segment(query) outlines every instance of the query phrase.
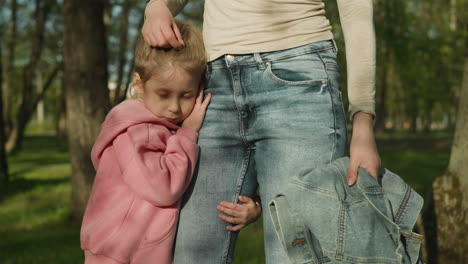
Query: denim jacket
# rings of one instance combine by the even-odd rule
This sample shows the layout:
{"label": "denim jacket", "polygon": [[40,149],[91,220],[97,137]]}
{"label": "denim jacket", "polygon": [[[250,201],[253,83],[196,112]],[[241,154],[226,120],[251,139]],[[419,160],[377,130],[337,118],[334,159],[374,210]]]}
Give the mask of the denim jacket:
{"label": "denim jacket", "polygon": [[422,240],[422,236],[411,231],[423,205],[423,198],[418,194],[397,175],[383,168],[377,180],[360,167],[357,183],[352,186],[347,185],[347,173],[349,158],[343,157],[323,167],[311,170],[305,170],[301,174],[290,179],[288,186],[284,194],[278,196],[270,202],[269,209],[277,234],[292,263],[337,263],[412,264],[419,263],[419,251]]}

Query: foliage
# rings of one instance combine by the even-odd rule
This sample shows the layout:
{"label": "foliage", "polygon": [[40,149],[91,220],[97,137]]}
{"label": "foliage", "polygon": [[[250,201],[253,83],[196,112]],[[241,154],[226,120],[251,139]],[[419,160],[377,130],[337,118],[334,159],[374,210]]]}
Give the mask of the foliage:
{"label": "foliage", "polygon": [[[385,89],[387,95],[384,101],[377,100],[387,114],[377,116],[393,124],[394,129],[408,128],[404,123],[413,122],[414,129],[430,129],[431,125],[437,128],[451,127],[455,123],[456,101],[461,81],[463,61],[463,51],[466,45],[467,33],[463,23],[466,19],[466,0],[452,0],[448,1],[434,0],[427,1],[409,0],[374,0],[374,5],[377,42],[377,95]],[[143,19],[143,12],[146,2],[133,0],[108,0],[108,11],[105,17],[107,27],[108,51],[109,87],[113,89],[118,84],[123,92],[130,82],[133,56],[133,46]],[[22,69],[25,65],[31,49],[31,42],[34,23],[33,18],[34,6],[32,1],[18,0],[18,22],[13,81],[10,97],[3,99],[17,104],[22,96],[21,87]],[[46,28],[44,49],[36,75],[35,85],[46,78],[57,62],[62,60],[62,43],[63,21],[61,14],[62,1],[45,1],[53,7]],[[344,43],[340,25],[336,1],[325,1],[328,16],[332,24],[334,34],[340,50],[339,57],[342,77],[343,97],[346,102],[346,68]],[[60,73],[45,97],[45,111],[48,118],[58,121],[57,111],[61,111],[60,101],[63,96]],[[204,0],[191,0],[177,18],[202,28]],[[0,28],[6,32],[11,14],[10,0],[2,0],[2,9],[0,13]],[[128,24],[122,24],[124,7],[127,2],[129,6]],[[6,46],[7,36],[3,36],[0,44]],[[2,60],[6,61],[8,54],[4,48]],[[16,116],[16,108],[12,108],[11,117]],[[123,72],[118,71],[122,62]],[[127,33],[123,39],[122,31]],[[434,126],[435,122],[443,125]],[[122,47],[126,50],[121,52]]]}

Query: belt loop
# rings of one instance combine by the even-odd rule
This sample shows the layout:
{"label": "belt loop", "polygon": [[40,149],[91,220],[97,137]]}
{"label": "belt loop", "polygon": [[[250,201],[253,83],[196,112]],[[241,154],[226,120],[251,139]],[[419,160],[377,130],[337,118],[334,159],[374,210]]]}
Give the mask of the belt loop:
{"label": "belt loop", "polygon": [[254,57],[256,62],[257,62],[259,69],[264,70],[266,67],[264,62],[259,53],[254,53]]}
{"label": "belt loop", "polygon": [[230,67],[228,56],[229,55],[223,55],[223,58],[226,66],[229,67]]}
{"label": "belt loop", "polygon": [[334,39],[332,39],[333,44],[335,49],[335,53],[338,53],[338,47]]}

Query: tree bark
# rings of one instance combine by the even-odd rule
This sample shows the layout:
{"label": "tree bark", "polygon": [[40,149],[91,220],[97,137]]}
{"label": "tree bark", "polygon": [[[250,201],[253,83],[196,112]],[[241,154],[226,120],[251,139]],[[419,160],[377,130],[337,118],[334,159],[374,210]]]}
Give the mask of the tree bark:
{"label": "tree bark", "polygon": [[22,143],[26,126],[35,110],[38,101],[34,91],[34,82],[35,72],[39,63],[42,54],[44,41],[45,27],[51,8],[51,4],[40,0],[36,0],[35,19],[34,18],[35,25],[34,36],[33,36],[31,53],[28,64],[23,68],[23,86],[21,99],[19,108],[17,112],[17,115],[13,123],[13,127],[7,142],[7,149],[14,151],[21,148]]}
{"label": "tree bark", "polygon": [[10,93],[13,89],[14,70],[15,52],[16,41],[17,27],[17,0],[11,0],[11,4],[10,6],[11,12],[11,16],[8,30],[7,39],[7,58],[5,68],[6,69],[5,76],[5,84],[3,88],[3,112],[2,116],[4,120],[4,125],[3,127],[7,138],[10,133],[12,125],[11,114]]}
{"label": "tree bark", "polygon": [[[3,94],[2,90],[3,86],[3,64],[1,59],[0,60],[0,186],[4,185],[5,184],[9,181],[8,168],[7,159],[6,161],[5,142],[4,126],[3,117]],[[2,57],[2,45],[0,45],[0,58],[3,58]]]}
{"label": "tree bark", "polygon": [[[433,239],[437,239],[438,248],[437,253],[437,263],[450,264],[468,263],[468,241],[466,238],[466,232],[468,229],[468,48],[465,53],[463,78],[459,102],[455,132],[448,169],[444,175],[436,179],[432,185],[434,197],[435,224],[437,232],[436,237],[428,237],[427,240]],[[430,259],[428,263],[434,263]]]}
{"label": "tree bark", "polygon": [[71,178],[72,190],[72,208],[73,216],[76,221],[81,221],[88,199],[95,173],[90,157],[91,149],[100,129],[101,124],[110,106],[107,84],[107,57],[105,31],[103,20],[104,0],[64,0],[63,8],[64,20],[64,52],[67,120],[69,151],[71,160],[72,174]]}
{"label": "tree bark", "polygon": [[114,99],[113,104],[115,105],[121,102],[122,95],[121,94],[121,88],[123,80],[124,72],[124,68],[127,62],[127,56],[126,56],[128,48],[128,24],[130,7],[133,1],[130,0],[125,0],[123,4],[122,9],[120,25],[119,31],[120,39],[120,43],[118,55],[117,79]]}
{"label": "tree bark", "polygon": [[66,88],[64,77],[62,74],[60,89],[59,88],[57,93],[58,103],[58,110],[55,117],[56,122],[55,127],[57,137],[61,140],[65,140],[67,136],[66,117],[67,119],[66,108],[66,97],[65,86]]}
{"label": "tree bark", "polygon": [[[129,71],[127,73],[127,79],[123,93],[121,93],[122,95],[119,99],[119,100],[116,104],[121,102],[125,100],[128,92],[128,90],[133,80],[134,64],[134,58],[132,57],[129,67]],[[138,13],[142,14],[137,28],[140,29],[142,28],[144,21],[144,9],[143,9]],[[135,49],[137,44],[137,38],[135,38],[134,40],[133,38],[132,51],[132,53]]]}
{"label": "tree bark", "polygon": [[[30,120],[38,103],[44,98],[45,94],[48,89],[52,84],[59,71],[63,68],[63,64],[59,64],[53,70],[50,74],[45,84],[41,88],[40,93],[33,97],[30,95],[27,96],[23,95],[16,119],[13,126],[10,136],[6,144],[6,148],[11,151],[15,151],[21,148],[25,133],[26,127]],[[28,93],[32,93],[32,84],[26,89],[31,89],[26,92]]]}

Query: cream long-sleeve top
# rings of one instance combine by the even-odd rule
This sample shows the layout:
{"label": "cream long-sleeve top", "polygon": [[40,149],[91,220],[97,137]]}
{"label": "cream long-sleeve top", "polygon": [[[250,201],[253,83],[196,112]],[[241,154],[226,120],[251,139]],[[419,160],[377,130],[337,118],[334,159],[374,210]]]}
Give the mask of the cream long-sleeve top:
{"label": "cream long-sleeve top", "polygon": [[[210,61],[227,54],[245,54],[259,52],[267,52],[291,48],[323,40],[333,39],[330,24],[325,14],[324,4],[323,0],[205,0],[203,34],[206,48]],[[349,108],[351,119],[356,112],[361,111],[375,115],[375,36],[373,22],[373,9],[372,0],[336,0],[338,4],[339,14],[345,41],[348,78],[348,88]],[[178,14],[189,0],[164,0],[174,16]]]}

